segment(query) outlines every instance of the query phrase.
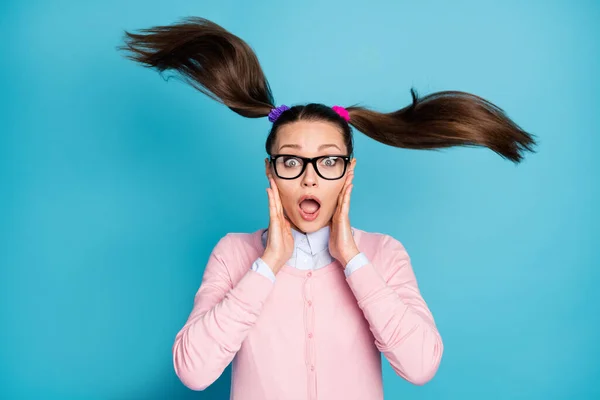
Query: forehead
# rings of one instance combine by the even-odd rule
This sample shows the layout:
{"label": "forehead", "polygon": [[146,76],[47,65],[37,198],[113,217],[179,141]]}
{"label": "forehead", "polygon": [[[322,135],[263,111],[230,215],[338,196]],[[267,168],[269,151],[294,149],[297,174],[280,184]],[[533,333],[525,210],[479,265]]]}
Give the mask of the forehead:
{"label": "forehead", "polygon": [[[274,149],[275,152],[287,152],[291,151],[295,154],[300,151],[307,154],[311,153],[328,152],[346,152],[346,147],[344,141],[343,135],[339,128],[334,124],[322,121],[297,121],[292,123],[282,126],[277,133]],[[335,144],[340,150],[335,147],[323,147],[327,144]]]}

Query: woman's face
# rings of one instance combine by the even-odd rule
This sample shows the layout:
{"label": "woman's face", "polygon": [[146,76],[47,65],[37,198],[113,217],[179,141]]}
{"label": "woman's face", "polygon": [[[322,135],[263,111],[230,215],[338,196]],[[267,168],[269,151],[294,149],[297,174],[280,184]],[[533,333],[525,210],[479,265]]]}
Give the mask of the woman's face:
{"label": "woman's face", "polygon": [[[346,173],[349,168],[350,163],[341,179],[331,180],[321,178],[314,169],[313,164],[307,164],[303,174],[295,179],[282,179],[277,176],[273,167],[266,157],[265,164],[267,176],[271,175],[275,181],[278,189],[285,214],[290,220],[293,228],[304,233],[314,232],[329,224],[337,205],[338,196],[344,185]],[[320,121],[297,121],[283,126],[279,130],[271,151],[274,156],[278,154],[290,154],[295,156],[312,157],[331,155],[348,155],[343,136],[338,127],[331,123]],[[306,202],[300,207],[300,200],[303,195],[312,195],[319,199],[320,205],[315,218],[301,211],[301,207],[311,212],[310,205]],[[278,171],[299,165],[295,159],[279,160]],[[344,164],[343,159],[322,159],[323,169],[329,168],[336,162]]]}

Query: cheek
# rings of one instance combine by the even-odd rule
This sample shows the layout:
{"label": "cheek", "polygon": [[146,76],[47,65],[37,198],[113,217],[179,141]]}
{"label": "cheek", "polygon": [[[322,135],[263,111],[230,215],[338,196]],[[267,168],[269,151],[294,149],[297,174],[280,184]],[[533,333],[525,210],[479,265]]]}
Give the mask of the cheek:
{"label": "cheek", "polygon": [[326,209],[326,211],[330,212],[334,212],[337,206],[337,203],[340,191],[342,190],[343,185],[338,186],[340,187],[335,187],[330,190],[328,190],[325,198],[324,199],[324,204],[322,204],[322,207]]}
{"label": "cheek", "polygon": [[285,209],[287,213],[294,212],[293,209],[295,207],[295,203],[294,196],[289,191],[284,188],[286,187],[278,186],[279,192],[279,194],[283,208]]}

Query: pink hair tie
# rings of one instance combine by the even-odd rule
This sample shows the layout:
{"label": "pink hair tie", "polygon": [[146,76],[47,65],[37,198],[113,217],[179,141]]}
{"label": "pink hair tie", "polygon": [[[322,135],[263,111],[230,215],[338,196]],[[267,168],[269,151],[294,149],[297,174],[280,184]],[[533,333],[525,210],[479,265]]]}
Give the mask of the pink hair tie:
{"label": "pink hair tie", "polygon": [[348,122],[350,119],[349,113],[348,112],[344,107],[335,105],[331,108],[346,121]]}

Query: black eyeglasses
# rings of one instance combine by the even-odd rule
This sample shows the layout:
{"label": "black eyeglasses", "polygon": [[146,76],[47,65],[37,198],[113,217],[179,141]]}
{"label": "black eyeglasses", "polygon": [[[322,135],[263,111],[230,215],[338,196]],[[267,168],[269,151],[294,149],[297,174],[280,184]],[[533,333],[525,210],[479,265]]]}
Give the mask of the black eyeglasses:
{"label": "black eyeglasses", "polygon": [[304,173],[306,166],[310,163],[321,178],[328,180],[336,180],[342,178],[344,175],[351,157],[344,155],[327,155],[311,158],[288,154],[280,154],[276,155],[270,155],[270,162],[274,167],[276,175],[282,179],[296,179]]}

